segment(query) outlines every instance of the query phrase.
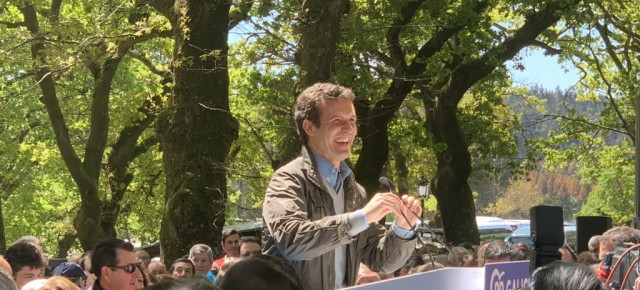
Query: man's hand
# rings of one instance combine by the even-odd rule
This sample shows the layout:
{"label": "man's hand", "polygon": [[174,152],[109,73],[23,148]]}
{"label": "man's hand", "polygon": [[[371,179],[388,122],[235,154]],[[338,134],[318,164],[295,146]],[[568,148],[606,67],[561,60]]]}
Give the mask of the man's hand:
{"label": "man's hand", "polygon": [[401,198],[391,192],[377,193],[365,206],[363,209],[367,223],[372,223],[378,221],[388,214],[392,212],[396,214],[396,226],[406,230],[408,230],[415,226],[421,214],[421,208],[418,201],[413,197],[405,195]]}
{"label": "man's hand", "polygon": [[390,192],[385,192],[383,193],[378,193],[367,203],[363,209],[367,223],[373,223],[378,221],[384,217],[391,212],[398,213],[401,209],[401,205],[403,202],[398,196]]}
{"label": "man's hand", "polygon": [[400,210],[396,213],[395,225],[402,229],[408,230],[412,229],[416,225],[420,218],[422,211],[419,202],[415,198],[411,196],[403,195],[399,207]]}

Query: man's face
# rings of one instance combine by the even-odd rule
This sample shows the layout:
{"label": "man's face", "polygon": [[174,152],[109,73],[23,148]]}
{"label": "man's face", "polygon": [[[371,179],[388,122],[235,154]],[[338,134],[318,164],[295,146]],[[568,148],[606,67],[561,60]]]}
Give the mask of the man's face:
{"label": "man's face", "polygon": [[[136,279],[133,278],[133,273],[129,273],[123,269],[114,267],[103,266],[101,272],[102,275],[100,279],[101,285],[106,290],[114,289],[131,290],[136,289]],[[138,263],[134,254],[135,253],[121,249],[116,249],[117,257],[119,263],[115,266],[122,267]]]}
{"label": "man's face", "polygon": [[141,268],[136,267],[136,271],[132,274],[131,280],[133,280],[131,282],[135,284],[135,289],[141,289],[145,288],[143,275],[140,269]]}
{"label": "man's face", "polygon": [[152,262],[154,263],[150,263],[148,269],[149,274],[155,277],[162,274],[167,274],[168,272],[165,265],[163,263],[159,262]]}
{"label": "man's face", "polygon": [[612,245],[610,243],[602,241],[600,244],[599,253],[599,259],[602,261],[607,252],[611,252],[614,250]]}
{"label": "man's face", "polygon": [[143,264],[146,268],[148,266],[151,259],[149,253],[143,250],[139,250],[135,252],[135,255],[138,262]]}
{"label": "man's face", "polygon": [[249,257],[260,254],[261,252],[261,248],[259,244],[252,242],[244,242],[240,247],[240,256],[243,257]]}
{"label": "man's face", "polygon": [[15,273],[14,272],[15,281],[19,289],[27,283],[33,280],[35,280],[43,277],[44,272],[44,268],[35,268],[28,266],[23,266],[20,270]]}
{"label": "man's face", "polygon": [[173,266],[173,271],[172,276],[178,279],[187,279],[193,277],[194,273],[192,271],[192,265],[186,262],[178,262]]}
{"label": "man's face", "polygon": [[193,263],[195,267],[196,273],[197,274],[202,274],[206,275],[206,274],[209,270],[211,268],[212,262],[213,261],[209,260],[209,255],[205,252],[201,253],[193,254],[191,258],[190,259]]}
{"label": "man's face", "polygon": [[346,159],[350,156],[353,141],[357,133],[356,122],[356,114],[352,101],[345,99],[326,99],[319,104],[320,120],[320,124],[317,128],[311,121],[307,120],[303,121],[303,127],[308,138],[308,146],[315,152],[330,161],[334,166],[339,167],[340,162]]}
{"label": "man's face", "polygon": [[228,257],[238,257],[239,255],[239,244],[240,236],[237,234],[232,234],[227,237],[222,243],[222,247]]}

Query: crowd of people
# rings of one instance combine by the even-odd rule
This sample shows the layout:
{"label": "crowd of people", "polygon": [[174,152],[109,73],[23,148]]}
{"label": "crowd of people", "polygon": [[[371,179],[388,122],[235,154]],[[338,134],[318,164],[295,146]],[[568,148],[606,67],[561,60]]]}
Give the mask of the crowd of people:
{"label": "crowd of people", "polygon": [[[0,261],[0,289],[49,290],[70,290],[85,289],[102,290],[165,289],[306,289],[300,275],[289,262],[275,256],[262,254],[262,243],[260,238],[252,236],[242,237],[235,229],[223,233],[221,244],[224,255],[216,259],[210,246],[196,243],[185,256],[167,264],[158,257],[152,257],[144,249],[136,249],[128,242],[118,239],[109,239],[102,242],[93,249],[84,253],[70,255],[68,261],[49,268],[37,238],[29,236],[21,238],[9,247]],[[602,266],[602,258],[617,247],[640,244],[640,231],[629,227],[616,227],[599,236],[594,236],[589,242],[589,250],[577,255],[568,244],[559,248],[560,260],[537,269],[533,274],[533,283],[525,289],[557,289],[561,290],[582,289],[602,290],[609,289],[604,282],[608,277]],[[388,272],[373,271],[364,264],[360,262],[355,285],[359,285],[450,267],[481,267],[489,263],[525,260],[531,259],[532,252],[528,245],[523,243],[513,245],[502,240],[488,240],[479,245],[464,243],[448,248],[434,242],[416,248],[403,265],[394,271]]]}

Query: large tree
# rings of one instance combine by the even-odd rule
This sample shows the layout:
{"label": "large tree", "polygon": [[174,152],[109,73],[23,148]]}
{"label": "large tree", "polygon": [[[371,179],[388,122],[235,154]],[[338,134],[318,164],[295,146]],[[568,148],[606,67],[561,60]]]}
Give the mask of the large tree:
{"label": "large tree", "polygon": [[[149,148],[154,142],[137,142],[155,118],[154,105],[158,105],[159,98],[139,99],[131,98],[128,105],[133,107],[140,106],[139,110],[121,110],[117,118],[119,127],[114,129],[111,117],[114,82],[120,77],[118,73],[123,61],[134,46],[155,38],[169,35],[169,30],[143,22],[128,21],[128,14],[137,12],[137,7],[125,7],[100,6],[85,2],[84,11],[79,11],[61,1],[54,1],[48,4],[27,2],[14,3],[5,7],[3,24],[6,29],[13,29],[23,42],[12,48],[16,53],[16,61],[11,63],[11,75],[24,82],[31,80],[40,90],[39,98],[46,111],[60,156],[77,188],[80,198],[79,208],[74,219],[75,232],[68,232],[61,240],[61,253],[65,253],[77,237],[84,249],[90,249],[102,238],[116,236],[116,224],[119,214],[121,201],[132,178],[129,166],[134,159]],[[127,85],[131,86],[135,79],[121,79],[115,104],[122,105],[121,93]],[[127,93],[140,96],[149,95],[156,85],[132,89]],[[111,185],[110,190],[101,190],[100,181],[104,167],[108,168],[107,179]],[[30,50],[30,61],[20,57]],[[89,29],[82,22],[99,24]],[[33,96],[32,92],[25,90],[28,96]]]}
{"label": "large tree", "polygon": [[184,255],[196,242],[217,246],[225,223],[225,208],[227,201],[226,158],[238,133],[238,123],[231,113],[229,106],[228,39],[229,30],[244,17],[253,2],[243,2],[240,6],[232,8],[231,1],[206,1],[184,0],[168,1],[159,0],[149,2],[156,9],[168,18],[173,28],[174,48],[172,58],[173,88],[166,107],[157,126],[164,158],[166,177],[165,207],[160,234],[161,249],[167,262]]}

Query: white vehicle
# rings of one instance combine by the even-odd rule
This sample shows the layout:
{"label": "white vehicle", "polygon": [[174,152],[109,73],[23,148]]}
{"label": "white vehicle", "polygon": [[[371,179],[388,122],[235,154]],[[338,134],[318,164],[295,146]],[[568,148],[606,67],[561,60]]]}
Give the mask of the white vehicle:
{"label": "white vehicle", "polygon": [[507,233],[511,233],[512,229],[511,225],[504,220],[500,218],[496,217],[480,216],[476,216],[476,220],[479,232],[481,235],[490,234]]}

